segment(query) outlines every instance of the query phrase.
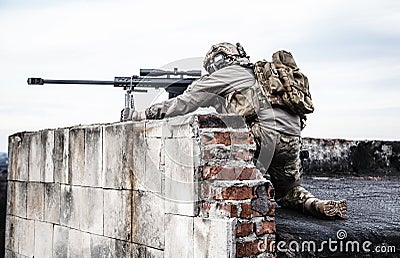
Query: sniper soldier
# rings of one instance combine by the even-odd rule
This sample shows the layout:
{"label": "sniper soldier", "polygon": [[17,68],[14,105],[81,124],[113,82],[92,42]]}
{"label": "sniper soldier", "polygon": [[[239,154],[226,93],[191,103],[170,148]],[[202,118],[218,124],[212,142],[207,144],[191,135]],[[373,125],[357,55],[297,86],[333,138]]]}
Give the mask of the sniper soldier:
{"label": "sniper soldier", "polygon": [[220,43],[212,46],[204,58],[203,65],[208,74],[195,81],[179,96],[151,106],[142,112],[132,111],[129,116],[129,120],[160,119],[186,114],[196,110],[197,108],[213,106],[220,113],[235,113],[243,116],[252,132],[257,144],[257,162],[261,163],[268,172],[275,189],[277,203],[283,207],[294,209],[318,217],[327,219],[336,218],[347,219],[347,201],[321,200],[315,197],[301,185],[302,174],[300,156],[302,122],[307,114],[313,111],[313,107],[308,87],[307,77],[299,71],[291,53],[284,51],[279,51],[273,55],[273,62],[261,61],[251,64],[241,44]]}

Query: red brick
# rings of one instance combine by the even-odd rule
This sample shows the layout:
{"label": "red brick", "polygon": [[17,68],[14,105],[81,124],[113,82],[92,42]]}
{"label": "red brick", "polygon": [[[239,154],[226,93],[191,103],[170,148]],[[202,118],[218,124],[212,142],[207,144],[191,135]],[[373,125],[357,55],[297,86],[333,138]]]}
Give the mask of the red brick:
{"label": "red brick", "polygon": [[274,255],[275,253],[275,242],[273,238],[269,238],[265,239],[258,239],[253,241],[238,243],[236,243],[236,257],[245,257],[255,255],[262,253],[264,253]]}
{"label": "red brick", "polygon": [[256,234],[258,235],[271,234],[276,232],[276,230],[275,221],[264,221],[260,223],[257,223],[256,226]]}
{"label": "red brick", "polygon": [[238,237],[242,237],[247,236],[253,233],[254,231],[254,223],[250,222],[246,222],[248,223],[243,223],[237,226],[236,231],[236,236]]}
{"label": "red brick", "polygon": [[225,200],[240,200],[251,199],[253,196],[253,189],[252,187],[244,186],[242,187],[234,187],[222,188],[221,193],[221,198]]}
{"label": "red brick", "polygon": [[205,160],[209,160],[213,159],[213,155],[210,150],[203,150],[202,153],[202,158]]}
{"label": "red brick", "polygon": [[241,172],[238,177],[238,180],[247,180],[262,179],[263,177],[261,173],[258,172],[256,168],[245,168],[241,170]]}
{"label": "red brick", "polygon": [[211,208],[211,204],[209,202],[206,202],[202,203],[202,210],[205,212],[209,212]]}
{"label": "red brick", "polygon": [[275,216],[275,203],[273,202],[270,203],[270,208],[267,214],[269,216]]}
{"label": "red brick", "polygon": [[253,138],[252,139],[251,133],[245,132],[236,132],[231,134],[231,138],[232,144],[252,144],[254,143]]}
{"label": "red brick", "polygon": [[203,168],[203,178],[205,179],[209,179],[214,178],[212,179],[227,180],[247,180],[262,179],[262,175],[255,169],[257,168],[239,168],[219,167],[207,166]]}
{"label": "red brick", "polygon": [[202,143],[207,145],[214,144],[222,144],[226,145],[239,144],[254,144],[254,141],[252,136],[251,133],[245,132],[217,132],[211,133],[213,132],[208,132],[200,135],[200,138]]}
{"label": "red brick", "polygon": [[228,212],[231,218],[232,217],[237,217],[238,215],[238,209],[237,205],[233,204],[217,204],[216,208],[220,210],[223,210]]}
{"label": "red brick", "polygon": [[242,203],[241,206],[241,211],[242,209],[240,216],[242,218],[262,217],[262,215],[256,211],[252,210],[252,207],[250,203]]}
{"label": "red brick", "polygon": [[228,169],[223,167],[206,166],[204,167],[203,168],[202,173],[203,179],[208,179],[212,178],[223,170],[224,169]]}
{"label": "red brick", "polygon": [[275,252],[275,239],[273,238],[267,238],[267,249],[265,251],[268,253],[274,254]]}
{"label": "red brick", "polygon": [[245,257],[262,253],[265,250],[267,250],[265,241],[261,240],[255,240],[253,241],[240,243],[236,243],[236,257]]}
{"label": "red brick", "polygon": [[203,182],[202,182],[200,186],[200,197],[203,199],[208,199],[211,195],[211,187],[209,183]]}
{"label": "red brick", "polygon": [[208,136],[210,135],[204,135],[206,134],[201,135],[201,139],[202,143],[207,144],[219,144],[230,145],[232,144],[231,137],[231,133],[229,132],[215,132],[214,134],[213,132],[213,137]]}
{"label": "red brick", "polygon": [[205,144],[213,144],[213,139],[214,141],[213,135],[209,134],[201,134],[200,137],[201,142]]}

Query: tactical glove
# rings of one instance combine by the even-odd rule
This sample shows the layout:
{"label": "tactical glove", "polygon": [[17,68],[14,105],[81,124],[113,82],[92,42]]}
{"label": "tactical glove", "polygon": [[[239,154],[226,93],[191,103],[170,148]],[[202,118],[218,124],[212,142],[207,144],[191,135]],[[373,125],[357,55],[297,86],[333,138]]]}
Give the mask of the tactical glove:
{"label": "tactical glove", "polygon": [[138,121],[145,120],[146,118],[146,116],[144,112],[141,112],[135,111],[131,109],[125,109],[125,108],[121,110],[121,114],[120,119],[121,122],[130,121]]}
{"label": "tactical glove", "polygon": [[128,120],[138,121],[145,120],[146,118],[146,116],[144,112],[141,112],[135,111],[130,114],[130,119]]}

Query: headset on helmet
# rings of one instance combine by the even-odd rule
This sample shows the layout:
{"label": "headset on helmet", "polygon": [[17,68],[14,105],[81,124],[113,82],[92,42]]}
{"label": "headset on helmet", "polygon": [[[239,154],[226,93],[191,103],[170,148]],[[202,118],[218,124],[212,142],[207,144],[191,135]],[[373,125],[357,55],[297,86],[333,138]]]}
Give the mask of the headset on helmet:
{"label": "headset on helmet", "polygon": [[203,66],[209,74],[210,74],[222,68],[232,64],[239,58],[243,57],[247,57],[246,53],[240,43],[237,43],[236,46],[230,43],[223,42],[225,43],[220,43],[212,46],[210,50],[207,53],[205,57],[203,62]]}

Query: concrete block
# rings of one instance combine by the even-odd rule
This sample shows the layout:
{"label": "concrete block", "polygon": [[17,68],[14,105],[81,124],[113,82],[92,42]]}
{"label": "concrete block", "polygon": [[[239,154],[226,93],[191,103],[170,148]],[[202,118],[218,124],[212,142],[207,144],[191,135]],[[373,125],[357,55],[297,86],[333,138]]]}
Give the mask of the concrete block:
{"label": "concrete block", "polygon": [[133,175],[139,175],[144,174],[145,157],[144,124],[134,123],[130,123],[126,124],[116,124],[104,127],[104,155],[104,171],[103,182],[104,188],[119,189],[128,189],[137,188],[137,178]]}
{"label": "concrete block", "polygon": [[161,157],[164,153],[162,150],[162,140],[157,138],[150,138],[146,139],[146,143],[145,156],[143,152],[139,155],[133,158],[137,160],[136,162],[137,164],[141,162],[145,161],[145,170],[134,170],[134,174],[136,179],[137,185],[134,189],[153,192],[161,193],[162,187],[161,187],[163,175],[163,171],[161,171]]}
{"label": "concrete block", "polygon": [[35,222],[32,220],[30,220],[19,218],[17,223],[17,227],[18,235],[17,233],[18,243],[18,253],[24,256],[29,257],[33,257],[35,248],[34,244],[35,232]]}
{"label": "concrete block", "polygon": [[34,222],[35,226],[35,231],[34,244],[35,248],[34,253],[34,257],[39,257],[43,258],[48,257],[52,257],[53,232],[53,224],[37,221]]}
{"label": "concrete block", "polygon": [[10,214],[25,218],[27,217],[27,183],[25,182],[11,181],[8,182],[7,191],[7,214]]}
{"label": "concrete block", "polygon": [[8,137],[8,161],[9,165],[8,168],[7,179],[8,181],[13,180],[15,180],[15,174],[14,176],[16,169],[16,165],[14,165],[15,160],[14,156],[18,156],[17,155],[13,153],[16,153],[15,146],[14,142],[16,141],[15,139],[15,135],[12,135]]}
{"label": "concrete block", "polygon": [[165,258],[186,257],[190,258],[194,257],[193,240],[193,218],[185,216],[166,214],[165,221],[165,234],[169,237],[166,237],[165,242],[165,251],[164,256]]}
{"label": "concrete block", "polygon": [[168,130],[170,137],[175,138],[193,138],[195,135],[196,126],[193,126],[195,116],[191,115],[186,115],[184,116],[180,116],[169,119],[167,123],[165,123],[166,130]]}
{"label": "concrete block", "polygon": [[13,181],[8,181],[7,186],[7,192],[6,199],[7,197],[6,204],[6,214],[9,215],[15,215],[16,199],[15,192],[16,194],[15,187],[15,182]]}
{"label": "concrete block", "polygon": [[64,258],[69,257],[68,253],[69,233],[69,228],[57,225],[54,225],[53,242],[53,257],[62,257]]}
{"label": "concrete block", "polygon": [[60,225],[67,226],[72,228],[79,229],[80,215],[80,199],[79,187],[73,187],[69,185],[61,185],[61,198],[60,221]]}
{"label": "concrete block", "polygon": [[60,207],[61,197],[60,199],[61,193],[61,185],[58,183],[47,183],[43,186],[45,187],[44,206],[44,221],[51,223],[58,224],[60,223]]}
{"label": "concrete block", "polygon": [[146,121],[146,138],[190,138],[194,136],[194,127],[192,126],[195,117],[192,115],[181,116],[167,119],[159,120],[150,120]]}
{"label": "concrete block", "polygon": [[30,134],[29,161],[28,169],[29,171],[29,181],[35,182],[39,182],[42,180],[44,172],[45,156],[44,144],[43,146],[42,141],[41,133],[38,132]]}
{"label": "concrete block", "polygon": [[5,249],[7,249],[13,251],[18,252],[18,243],[17,238],[18,234],[17,229],[17,217],[11,215],[7,215],[6,218],[5,237]]}
{"label": "concrete block", "polygon": [[39,220],[43,221],[44,219],[44,187],[44,183],[33,182],[29,182],[27,186],[27,217],[28,219]]}
{"label": "concrete block", "polygon": [[89,186],[98,187],[102,187],[102,174],[103,166],[102,168],[103,158],[102,156],[103,152],[103,127],[97,126],[95,127],[90,127],[85,129],[85,169],[84,174],[82,180],[82,185]]}
{"label": "concrete block", "polygon": [[131,243],[126,241],[116,240],[113,239],[112,241],[114,242],[114,257],[126,257],[126,258],[130,257],[134,258],[136,256],[132,256],[132,252]]}
{"label": "concrete block", "polygon": [[24,133],[20,133],[9,137],[9,152],[8,150],[9,159],[8,180],[28,181],[28,168],[29,150],[30,140],[28,135]]}
{"label": "concrete block", "polygon": [[166,126],[167,120],[147,120],[145,123],[145,137],[148,138],[168,138],[172,137],[172,135],[170,131]]}
{"label": "concrete block", "polygon": [[[90,251],[91,257],[102,257],[100,258],[107,257],[118,257],[114,255],[115,249],[115,241],[114,239],[96,235],[91,234],[90,237]],[[124,256],[119,256],[119,257],[123,257]]]}
{"label": "concrete block", "polygon": [[194,216],[196,212],[196,203],[198,199],[197,194],[197,179],[195,175],[199,159],[197,148],[198,146],[194,139],[181,138],[183,139],[165,139],[165,177],[164,181],[165,185],[166,211],[168,213],[179,214],[191,216]]}
{"label": "concrete block", "polygon": [[164,204],[163,197],[151,192],[145,192],[133,191],[132,197],[132,242],[144,245],[158,249],[163,249],[165,240],[164,223]]}
{"label": "concrete block", "polygon": [[59,129],[54,132],[55,143],[54,146],[54,181],[57,183],[61,183],[66,184],[70,182],[68,177],[69,175],[68,169],[69,143],[69,129]]}
{"label": "concrete block", "polygon": [[16,179],[17,180],[27,182],[29,178],[29,174],[28,170],[29,162],[28,164],[29,158],[29,152],[30,138],[28,137],[23,137],[18,149],[18,175]]}
{"label": "concrete block", "polygon": [[17,253],[18,252],[15,252],[11,250],[5,249],[5,256],[3,257],[8,258],[19,258],[19,257]]}
{"label": "concrete block", "polygon": [[97,257],[99,256],[94,256],[91,252],[91,238],[91,234],[76,230],[72,229],[69,230],[68,253],[68,257]]}
{"label": "concrete block", "polygon": [[164,251],[140,245],[134,244],[132,244],[132,257],[137,258],[164,258]]}
{"label": "concrete block", "polygon": [[[104,235],[110,237],[118,239],[130,241],[131,237],[131,225],[132,195],[132,191],[126,190],[113,190],[104,190]],[[135,221],[135,223],[140,223],[140,221]]]}
{"label": "concrete block", "polygon": [[42,180],[44,182],[54,182],[54,156],[53,158],[54,152],[54,142],[55,144],[54,135],[54,131],[52,130],[42,131],[42,137],[44,144],[45,142],[44,148],[45,146],[44,162],[45,160],[44,169],[44,176]]}
{"label": "concrete block", "polygon": [[103,235],[103,212],[104,214],[103,205],[103,189],[99,188],[80,187],[78,196],[79,200],[79,209],[80,213],[79,217],[80,219],[79,226],[81,230],[96,234]]}
{"label": "concrete block", "polygon": [[216,257],[227,258],[231,257],[235,257],[235,246],[234,244],[236,219],[223,220],[217,219],[211,219],[196,217],[194,220],[194,257],[199,258]]}
{"label": "concrete block", "polygon": [[82,180],[84,173],[85,163],[84,140],[85,130],[82,128],[72,128],[69,132],[69,173],[68,178],[69,176],[69,182],[73,185],[82,185]]}
{"label": "concrete block", "polygon": [[125,149],[127,150],[126,155],[126,162],[123,158],[123,172],[124,180],[127,186],[127,189],[131,189],[136,190],[140,189],[140,182],[144,180],[142,178],[146,173],[145,168],[146,150],[147,146],[146,145],[144,134],[144,123],[135,123],[127,127],[127,140]]}
{"label": "concrete block", "polygon": [[106,188],[110,188],[117,189],[122,188],[122,172],[123,168],[122,162],[123,158],[127,158],[126,154],[126,150],[124,149],[126,136],[126,131],[124,127],[120,125],[110,125],[104,127],[104,155],[103,153],[104,163],[103,186]]}
{"label": "concrete block", "polygon": [[149,258],[164,258],[164,251],[156,249],[150,248],[146,248],[146,254],[145,252],[146,256],[144,257]]}

